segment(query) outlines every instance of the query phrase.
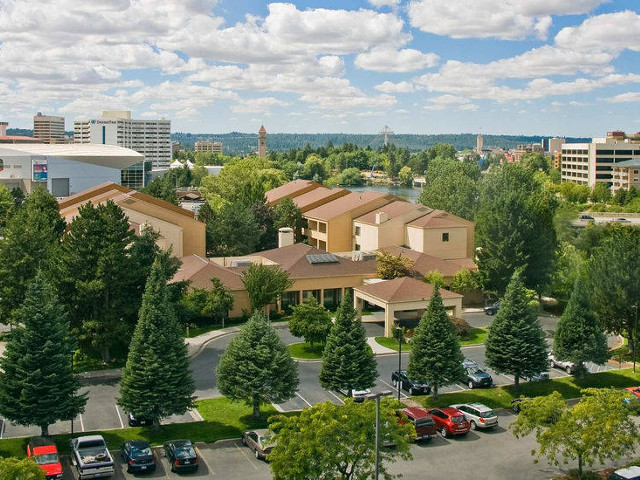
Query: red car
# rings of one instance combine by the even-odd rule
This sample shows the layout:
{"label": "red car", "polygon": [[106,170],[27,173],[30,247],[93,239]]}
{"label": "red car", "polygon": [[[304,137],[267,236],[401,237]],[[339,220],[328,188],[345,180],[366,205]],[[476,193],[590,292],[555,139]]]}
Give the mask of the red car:
{"label": "red car", "polygon": [[640,399],[640,387],[638,386],[634,387],[627,387],[626,389]]}
{"label": "red car", "polygon": [[398,417],[398,422],[403,424],[410,423],[414,426],[416,435],[416,441],[433,439],[437,432],[437,428],[434,418],[428,413],[426,409],[418,407],[407,407],[397,412]]}
{"label": "red car", "polygon": [[49,480],[58,480],[63,478],[63,473],[62,466],[60,462],[57,449],[53,439],[46,437],[32,437],[29,441],[27,447],[27,454],[29,458],[33,457],[37,464],[45,471],[46,479]]}
{"label": "red car", "polygon": [[445,407],[441,408],[434,408],[427,411],[435,420],[437,429],[444,438],[457,435],[466,435],[470,429],[470,424],[466,419],[463,413],[456,408],[450,407]]}

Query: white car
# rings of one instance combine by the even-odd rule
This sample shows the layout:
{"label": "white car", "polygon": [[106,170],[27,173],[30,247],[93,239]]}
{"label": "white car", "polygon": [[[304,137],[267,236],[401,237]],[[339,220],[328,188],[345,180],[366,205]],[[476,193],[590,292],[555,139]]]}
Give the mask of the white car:
{"label": "white car", "polygon": [[558,368],[566,371],[567,373],[572,374],[576,369],[577,365],[573,363],[568,361],[564,361],[556,359],[552,353],[549,353],[549,363],[551,368]]}
{"label": "white car", "polygon": [[[371,394],[371,390],[369,389],[366,389],[362,390],[354,390],[352,391],[352,395],[353,401],[359,403],[364,402],[365,399],[367,395]],[[344,389],[340,389],[337,391],[343,395],[343,396],[348,397],[348,390]]]}
{"label": "white car", "polygon": [[450,407],[455,408],[462,412],[467,420],[469,421],[471,430],[475,430],[478,428],[486,429],[498,426],[498,416],[492,409],[481,403],[471,403],[467,404],[460,404],[450,405]]}

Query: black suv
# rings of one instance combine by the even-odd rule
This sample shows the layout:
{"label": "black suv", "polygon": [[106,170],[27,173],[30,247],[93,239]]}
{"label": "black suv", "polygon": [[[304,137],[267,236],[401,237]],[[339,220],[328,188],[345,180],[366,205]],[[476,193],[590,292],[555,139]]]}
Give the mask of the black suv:
{"label": "black suv", "polygon": [[499,300],[489,305],[484,308],[484,313],[487,315],[491,315],[491,316],[495,315],[498,311],[500,307],[500,302]]}
{"label": "black suv", "polygon": [[463,362],[463,366],[465,370],[467,378],[466,382],[469,388],[471,389],[479,387],[491,387],[493,384],[493,380],[490,374],[483,369],[475,362],[471,360],[465,359]]}
{"label": "black suv", "polygon": [[397,389],[398,382],[401,382],[401,389],[408,391],[410,395],[429,395],[431,391],[431,387],[427,382],[423,382],[408,378],[407,373],[404,369],[400,371],[393,371],[391,378],[392,383]]}

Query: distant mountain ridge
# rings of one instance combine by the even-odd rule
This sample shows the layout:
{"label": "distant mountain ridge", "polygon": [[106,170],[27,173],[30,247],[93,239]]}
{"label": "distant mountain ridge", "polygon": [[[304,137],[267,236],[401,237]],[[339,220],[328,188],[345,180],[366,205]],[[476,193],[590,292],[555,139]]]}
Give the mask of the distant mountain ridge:
{"label": "distant mountain ridge", "polygon": [[[314,149],[323,146],[330,142],[337,146],[346,143],[351,143],[363,148],[369,147],[375,149],[384,145],[383,135],[363,134],[323,133],[312,134],[274,133],[268,134],[267,141],[268,149],[274,151],[284,151],[292,149],[303,149],[307,144]],[[218,141],[223,143],[223,152],[227,155],[240,155],[257,151],[258,133],[251,133],[233,132],[221,134],[212,134],[206,133],[198,134],[179,132],[173,132],[171,136],[172,141],[178,141],[185,149],[193,149],[196,141]],[[435,144],[442,143],[452,144],[457,150],[474,149],[476,145],[476,134],[465,133],[466,134],[395,134],[389,136],[389,142],[401,148],[406,148],[415,152],[424,150]],[[521,144],[539,143],[544,138],[551,138],[547,136],[491,135],[483,135],[483,139],[485,148],[499,147],[505,149],[515,148]],[[13,128],[7,130],[7,135],[14,135],[33,136],[33,130]],[[591,138],[566,137],[567,142],[571,143],[582,142],[590,142]],[[72,136],[72,131],[64,133]]]}

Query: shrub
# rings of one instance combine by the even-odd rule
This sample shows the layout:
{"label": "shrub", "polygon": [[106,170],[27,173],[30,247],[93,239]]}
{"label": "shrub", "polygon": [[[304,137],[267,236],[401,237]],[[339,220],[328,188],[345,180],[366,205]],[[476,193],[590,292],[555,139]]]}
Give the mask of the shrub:
{"label": "shrub", "polygon": [[451,317],[452,322],[456,328],[456,332],[461,339],[466,339],[471,329],[471,327],[467,321],[461,318],[455,317]]}

